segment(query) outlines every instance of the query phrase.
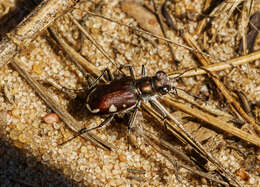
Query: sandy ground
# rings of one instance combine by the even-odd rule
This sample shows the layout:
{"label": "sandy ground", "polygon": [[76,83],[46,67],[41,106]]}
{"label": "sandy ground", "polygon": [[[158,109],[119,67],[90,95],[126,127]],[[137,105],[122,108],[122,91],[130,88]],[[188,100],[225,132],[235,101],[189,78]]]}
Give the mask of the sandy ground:
{"label": "sandy ground", "polygon": [[[109,127],[95,130],[96,135],[117,147],[117,151],[109,152],[95,146],[90,142],[77,138],[61,147],[57,145],[74,135],[61,120],[52,124],[45,123],[43,117],[52,111],[37,95],[31,88],[10,66],[6,65],[0,69],[0,82],[3,92],[0,96],[0,107],[1,115],[4,120],[0,130],[0,186],[132,186],[215,186],[215,185],[182,169],[178,171],[179,182],[176,178],[176,171],[170,163],[150,146],[146,144],[142,138],[133,136],[134,144],[127,141],[127,126],[122,122],[113,121]],[[110,18],[115,19],[123,23],[138,26],[137,22],[122,11],[118,0],[111,1],[100,1],[99,7],[90,1],[85,1],[77,5],[72,13],[75,18],[85,27],[105,50],[120,64],[131,64],[139,77],[142,65],[146,66],[148,75],[153,75],[157,70],[162,70],[167,73],[174,71],[176,67],[166,43],[148,36],[140,37],[128,28],[107,21],[103,19],[87,15],[85,10],[91,10]],[[46,30],[32,42],[29,48],[22,50],[19,57],[23,61],[23,66],[36,80],[45,80],[50,77],[54,79],[63,86],[74,89],[79,89],[83,87],[84,77],[65,55],[59,47],[53,43]],[[248,175],[248,179],[237,178],[245,186],[260,186],[260,179],[259,150],[255,147],[242,142],[235,138],[226,136],[222,132],[218,132],[206,141],[205,146],[224,166],[234,173],[243,169]],[[244,92],[250,103],[257,104],[260,100],[259,61],[219,73],[225,84],[230,89]],[[69,44],[101,70],[107,68],[116,69],[80,32],[67,16],[59,18],[55,23]],[[241,37],[237,22],[238,18],[231,18],[224,26],[214,41],[210,35],[206,36],[206,47],[209,54],[224,61],[238,56],[236,50]],[[174,84],[194,94],[199,94],[203,97],[209,96],[208,103],[228,111],[223,99],[210,96],[211,92],[205,85],[209,83],[209,78],[202,76],[182,79],[184,80]],[[198,65],[196,60],[188,50],[172,45],[176,57],[180,62],[178,69],[194,67]],[[144,118],[138,116],[138,125],[160,136],[164,136],[164,130],[157,127],[157,122],[145,114]],[[203,1],[177,2],[171,13],[177,10],[182,11],[187,4],[200,12],[203,6]],[[66,107],[70,100],[62,93],[50,87],[46,87],[58,103]],[[104,117],[87,115],[82,120],[82,126],[90,127],[100,123]],[[191,33],[195,30],[197,23],[188,19],[187,23],[178,23],[180,27]],[[0,15],[6,14],[11,11],[8,7],[15,7],[14,3],[6,1],[0,4]],[[174,31],[168,30],[167,33],[170,38],[178,43],[186,44]],[[133,174],[128,172],[127,168],[135,168],[146,172],[144,174]],[[185,115],[170,108],[175,116],[180,118]],[[203,41],[202,36],[197,36],[197,40],[201,45]],[[129,179],[129,175],[134,175],[136,179]],[[260,9],[257,5],[252,12]],[[175,146],[181,149],[180,145]]]}

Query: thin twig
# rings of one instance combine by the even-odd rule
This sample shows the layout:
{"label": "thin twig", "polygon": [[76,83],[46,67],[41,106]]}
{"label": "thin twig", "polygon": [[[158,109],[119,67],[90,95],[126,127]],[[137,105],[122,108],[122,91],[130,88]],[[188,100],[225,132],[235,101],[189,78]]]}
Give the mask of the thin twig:
{"label": "thin twig", "polygon": [[217,128],[223,130],[223,131],[231,134],[247,142],[249,142],[259,147],[260,147],[260,138],[254,135],[252,135],[231,125],[229,123],[225,122],[221,116],[220,117],[216,117],[207,113],[203,112],[200,110],[193,107],[190,107],[186,105],[179,102],[174,101],[171,97],[167,96],[163,99],[163,100],[173,106],[188,114],[193,116],[203,121],[204,121],[215,128]]}
{"label": "thin twig", "polygon": [[207,65],[202,66],[202,68],[196,68],[189,70],[191,71],[184,70],[175,71],[168,74],[168,75],[170,78],[174,78],[178,76],[184,72],[185,71],[187,71],[180,77],[188,77],[205,74],[209,73],[207,72],[207,71],[214,72],[215,71],[219,71],[227,69],[233,68],[236,66],[246,64],[254,61],[260,59],[260,50],[258,50],[258,51],[250,53],[250,54],[232,59],[227,61],[213,64]]}
{"label": "thin twig", "polygon": [[[260,126],[256,124],[255,120],[251,117],[245,112],[244,111],[238,102],[232,96],[224,85],[219,79],[217,74],[215,72],[211,72],[212,76],[211,77],[214,82],[223,95],[226,99],[231,108],[231,109],[236,110],[234,111],[240,114],[242,118],[253,126],[257,132],[258,133],[260,133]],[[193,39],[192,36],[187,33],[185,35],[184,33],[184,38],[189,45],[197,49],[197,50],[201,50],[198,45]],[[210,64],[209,60],[204,56],[198,53],[195,53],[195,54],[198,58],[200,60],[201,64],[205,66]]]}
{"label": "thin twig", "polygon": [[0,42],[0,67],[11,61],[10,60],[20,51],[18,50],[28,46],[36,35],[38,35],[41,31],[45,29],[58,17],[62,15],[72,8],[76,4],[77,0],[45,0],[38,6],[14,29],[9,33],[3,36]]}
{"label": "thin twig", "polygon": [[[154,143],[153,142],[152,140],[156,141],[158,144],[160,141],[157,137],[153,136],[152,135],[152,134],[147,131],[142,131],[139,129],[135,131],[137,132],[137,134],[143,137],[147,143],[151,145],[155,150],[170,162],[173,166],[174,167],[176,167],[176,164],[175,164],[177,161],[174,157],[167,152],[162,150],[159,146]],[[220,184],[227,185],[228,185],[227,183],[220,180],[213,178],[215,177],[210,175],[210,174],[200,171],[199,171],[184,164],[178,162],[177,166],[183,168],[187,169],[187,170],[200,176],[216,182]],[[162,144],[159,145],[163,146]]]}

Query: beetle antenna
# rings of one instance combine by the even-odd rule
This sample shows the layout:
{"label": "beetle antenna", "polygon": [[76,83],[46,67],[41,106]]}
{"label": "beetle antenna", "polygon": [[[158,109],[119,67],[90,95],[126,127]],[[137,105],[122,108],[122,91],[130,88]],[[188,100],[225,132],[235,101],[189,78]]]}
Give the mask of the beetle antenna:
{"label": "beetle antenna", "polygon": [[[168,93],[172,96],[176,95],[177,97],[178,95],[177,90],[180,90],[186,93],[186,94],[191,96],[195,98],[196,99],[201,99],[202,101],[202,98],[196,95],[194,95],[190,93],[183,89],[176,87],[172,85],[171,86],[171,87],[173,91]],[[190,71],[196,69],[194,68],[190,68],[192,69],[188,69],[184,71],[177,76],[173,78],[168,78],[172,81],[176,80],[180,78],[186,73]]]}
{"label": "beetle antenna", "polygon": [[186,45],[181,44],[167,38],[154,34],[151,33],[142,29],[136,27],[121,23],[120,22],[110,18],[108,18],[99,14],[97,14],[93,12],[86,10],[89,16],[90,15],[102,18],[109,21],[117,24],[123,26],[127,27],[132,30],[142,33],[144,33],[151,36],[165,41],[173,44],[177,46],[179,46],[188,50],[191,51],[198,53],[203,55],[214,59],[218,61],[222,61],[216,57],[213,56],[199,50],[193,48]]}
{"label": "beetle antenna", "polygon": [[197,68],[190,68],[192,69],[188,69],[184,71],[181,73],[179,73],[179,75],[173,78],[168,78],[171,80],[176,80],[180,78],[186,73],[195,69]]}
{"label": "beetle antenna", "polygon": [[105,50],[95,39],[88,31],[81,26],[79,22],[75,19],[71,13],[69,13],[69,16],[70,18],[79,29],[86,37],[96,48],[103,56],[109,60],[109,62],[113,64],[119,71],[121,73],[124,75],[126,74],[120,69],[120,64],[119,64],[109,55],[108,54]]}

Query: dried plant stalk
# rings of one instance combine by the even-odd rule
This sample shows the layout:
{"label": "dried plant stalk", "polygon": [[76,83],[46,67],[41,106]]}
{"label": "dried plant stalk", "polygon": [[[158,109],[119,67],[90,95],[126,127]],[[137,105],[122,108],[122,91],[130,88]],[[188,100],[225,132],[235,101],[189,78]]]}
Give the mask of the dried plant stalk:
{"label": "dried plant stalk", "polygon": [[[243,0],[235,0],[237,1],[230,2],[224,1],[219,4],[209,15],[209,17],[214,17],[215,19],[213,20],[216,20],[220,23],[218,24],[217,25],[217,29],[218,31],[225,25],[232,14],[233,12],[242,1]],[[198,24],[195,32],[196,34],[200,34],[203,30],[207,24],[208,17],[203,18]],[[212,21],[211,19],[210,21]]]}
{"label": "dried plant stalk", "polygon": [[229,114],[216,108],[215,106],[208,105],[207,103],[203,102],[199,102],[192,96],[188,94],[184,91],[182,90],[178,90],[177,95],[177,99],[180,98],[186,101],[194,106],[195,106],[203,111],[213,115],[216,116],[224,116],[230,119],[232,119],[232,115]]}
{"label": "dried plant stalk", "polygon": [[[12,67],[19,73],[38,94],[47,104],[54,112],[58,114],[61,119],[67,124],[69,128],[76,132],[78,132],[81,128],[82,130],[82,125],[77,122],[73,117],[48,94],[40,84],[36,81],[24,70],[19,66],[20,60],[17,58],[15,58],[15,62],[11,62]],[[89,132],[82,135],[85,139],[92,141],[94,144],[107,150],[115,149],[115,147],[101,140],[93,134]]]}
{"label": "dried plant stalk", "polygon": [[98,77],[101,73],[98,69],[97,67],[90,63],[82,56],[78,53],[68,44],[67,43],[57,31],[54,27],[50,27],[49,29],[54,37],[55,39],[69,56],[76,62],[80,64],[84,69],[93,75],[93,76]]}
{"label": "dried plant stalk", "polygon": [[[188,144],[205,159],[209,161],[217,167],[221,173],[239,186],[241,186],[241,185],[232,174],[219,163],[210,153],[206,151],[200,143],[195,140],[194,139],[186,130],[181,127],[180,128],[180,123],[176,121],[176,119],[168,112],[167,116],[171,119],[170,120],[166,120],[164,119],[149,106],[143,102],[142,105],[142,109],[155,118],[162,126],[166,125],[168,130],[175,136],[177,135],[177,138],[181,141],[186,144]],[[175,124],[174,124],[170,121],[174,121]]]}
{"label": "dried plant stalk", "polygon": [[[138,135],[142,136],[145,141],[150,145],[160,154],[164,157],[170,162],[171,162],[173,166],[178,166],[178,168],[184,168],[191,172],[200,176],[224,185],[228,185],[226,182],[216,179],[216,177],[205,172],[200,171],[190,167],[190,166],[177,162],[177,160],[168,152],[163,150],[157,145],[152,141],[154,141],[161,146],[165,147],[170,150],[172,151],[171,147],[170,149],[169,147],[170,145],[166,142],[160,139],[151,133],[145,130],[143,130],[137,129],[136,131]],[[187,155],[183,155],[184,157]],[[174,153],[175,151],[175,150],[173,151]],[[189,159],[188,161],[190,161]]]}
{"label": "dried plant stalk", "polygon": [[248,49],[246,35],[247,34],[246,30],[249,22],[250,13],[250,9],[251,1],[249,0],[250,1],[245,1],[243,4],[242,14],[241,18],[242,17],[241,23],[242,29],[241,27],[242,35],[243,49],[243,53],[244,55],[247,54],[247,47]]}
{"label": "dried plant stalk", "polygon": [[249,142],[259,147],[260,147],[260,138],[254,135],[252,135],[231,125],[227,123],[221,117],[214,117],[214,116],[201,111],[201,110],[194,108],[188,106],[179,102],[173,101],[171,97],[166,96],[163,100],[173,106],[181,110],[186,113],[195,117],[201,120],[206,122],[214,127],[220,129],[237,137],[247,142]]}
{"label": "dried plant stalk", "polygon": [[[239,113],[243,119],[252,125],[259,134],[260,132],[260,127],[256,124],[255,120],[251,117],[245,112],[237,101],[232,96],[221,81],[218,79],[218,75],[214,72],[212,72],[212,78],[214,82],[217,86],[226,99],[231,108],[234,112],[235,113]],[[198,50],[201,50],[194,40],[193,39],[191,35],[187,33],[186,33],[183,35],[186,42],[191,46]],[[210,63],[206,57],[198,53],[195,53],[195,54],[203,65],[205,66],[210,64]]]}
{"label": "dried plant stalk", "polygon": [[260,49],[259,51],[253,52],[247,55],[238,57],[233,59],[227,60],[228,61],[213,64],[202,66],[202,68],[196,68],[189,71],[185,72],[185,70],[180,70],[172,72],[168,74],[170,78],[174,78],[178,76],[183,73],[185,73],[180,77],[187,77],[205,74],[209,73],[207,71],[213,72],[215,71],[219,71],[235,67],[236,66],[246,64],[254,61],[260,59]]}
{"label": "dried plant stalk", "polygon": [[0,43],[0,67],[4,65],[9,62],[11,58],[12,58],[18,53],[19,49],[28,46],[35,36],[45,29],[58,17],[62,15],[69,10],[76,4],[77,0],[45,0],[32,12],[11,32],[4,35]]}

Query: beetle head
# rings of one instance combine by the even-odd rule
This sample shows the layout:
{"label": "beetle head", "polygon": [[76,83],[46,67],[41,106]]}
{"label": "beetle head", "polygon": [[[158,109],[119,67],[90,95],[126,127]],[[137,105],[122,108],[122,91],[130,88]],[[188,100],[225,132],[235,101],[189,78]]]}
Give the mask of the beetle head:
{"label": "beetle head", "polygon": [[154,85],[156,92],[157,92],[162,95],[164,95],[168,93],[171,89],[171,86],[170,81],[167,75],[164,71],[158,71],[154,77]]}

